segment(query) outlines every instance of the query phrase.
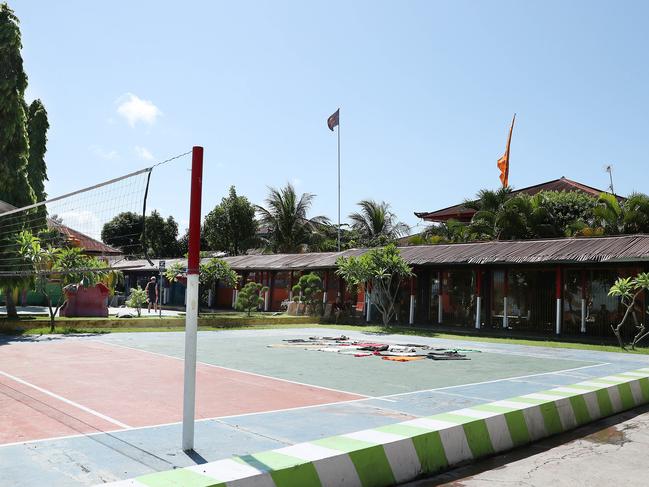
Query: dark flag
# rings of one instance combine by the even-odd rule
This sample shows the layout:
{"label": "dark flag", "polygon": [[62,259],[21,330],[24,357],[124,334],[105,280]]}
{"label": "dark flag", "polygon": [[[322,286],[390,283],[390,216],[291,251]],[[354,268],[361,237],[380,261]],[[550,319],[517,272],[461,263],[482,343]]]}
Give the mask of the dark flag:
{"label": "dark flag", "polygon": [[327,120],[327,125],[330,130],[333,131],[335,127],[339,125],[339,110],[338,108]]}

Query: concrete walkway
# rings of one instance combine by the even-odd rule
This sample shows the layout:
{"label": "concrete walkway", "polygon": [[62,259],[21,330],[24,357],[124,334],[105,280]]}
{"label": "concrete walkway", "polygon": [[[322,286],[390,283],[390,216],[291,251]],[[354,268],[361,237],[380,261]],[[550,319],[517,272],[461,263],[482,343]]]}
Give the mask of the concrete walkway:
{"label": "concrete walkway", "polygon": [[500,456],[428,479],[406,484],[402,487],[431,487],[435,486],[458,487],[546,487],[608,487],[615,485],[639,487],[648,485],[647,472],[647,459],[649,455],[649,406],[623,413],[573,431]]}

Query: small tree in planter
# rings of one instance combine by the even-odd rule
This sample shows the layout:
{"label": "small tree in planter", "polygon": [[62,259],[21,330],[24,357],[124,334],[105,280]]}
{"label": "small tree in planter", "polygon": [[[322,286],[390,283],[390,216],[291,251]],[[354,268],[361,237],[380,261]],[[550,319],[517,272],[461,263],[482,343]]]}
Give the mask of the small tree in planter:
{"label": "small tree in planter", "polygon": [[44,295],[50,313],[50,332],[55,331],[55,318],[67,300],[63,291],[66,286],[82,282],[85,286],[92,286],[111,276],[116,279],[117,273],[108,269],[107,264],[97,258],[84,255],[82,250],[77,247],[66,248],[42,247],[40,238],[27,231],[21,231],[17,241],[19,255],[28,269],[34,272],[34,277],[30,279],[29,285],[38,292]]}
{"label": "small tree in planter", "polygon": [[643,339],[649,335],[644,323],[646,314],[646,310],[642,312],[643,316],[639,323],[635,311],[636,300],[646,291],[649,290],[649,273],[644,273],[640,273],[635,277],[618,278],[610,289],[608,294],[611,296],[619,297],[622,305],[626,308],[623,316],[621,320],[617,325],[611,324],[611,328],[616,337],[621,348],[626,349],[621,333],[622,328],[631,314],[637,331],[631,342],[631,349],[635,350],[636,345]]}
{"label": "small tree in planter", "polygon": [[138,286],[132,289],[130,293],[129,298],[126,302],[126,305],[132,308],[135,308],[139,318],[141,315],[141,310],[144,305],[147,304],[147,292]]}
{"label": "small tree in planter", "polygon": [[301,276],[297,284],[293,286],[292,290],[294,298],[298,300],[304,304],[308,311],[310,311],[315,314],[321,301],[317,298],[322,289],[322,281],[320,277],[312,272]]}
{"label": "small tree in planter", "polygon": [[239,311],[245,311],[249,317],[253,311],[264,304],[263,293],[267,292],[268,288],[259,283],[249,282],[239,291],[235,305],[235,309]]}
{"label": "small tree in planter", "polygon": [[369,294],[370,305],[375,305],[382,317],[383,325],[387,326],[397,313],[396,302],[402,280],[413,275],[411,269],[401,256],[398,249],[395,245],[391,244],[384,247],[372,249],[359,257],[340,257],[337,261],[338,270],[335,272],[353,286],[357,286],[364,283],[369,283],[371,290]]}

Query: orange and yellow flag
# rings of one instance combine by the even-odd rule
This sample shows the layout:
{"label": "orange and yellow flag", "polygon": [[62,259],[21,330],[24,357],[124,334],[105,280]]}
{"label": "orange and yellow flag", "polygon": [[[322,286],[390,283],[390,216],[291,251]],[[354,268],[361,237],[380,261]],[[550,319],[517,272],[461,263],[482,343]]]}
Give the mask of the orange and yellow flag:
{"label": "orange and yellow flag", "polygon": [[508,180],[509,174],[509,167],[510,147],[513,129],[515,121],[516,114],[514,114],[510,128],[509,134],[508,138],[505,152],[503,156],[498,160],[497,165],[500,171],[500,180],[503,187],[507,187],[509,184]]}

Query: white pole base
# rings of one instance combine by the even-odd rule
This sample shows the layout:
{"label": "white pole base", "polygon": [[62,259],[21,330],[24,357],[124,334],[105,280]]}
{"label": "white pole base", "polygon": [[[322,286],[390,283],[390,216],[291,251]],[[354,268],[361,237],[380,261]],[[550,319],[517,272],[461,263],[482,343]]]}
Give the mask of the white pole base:
{"label": "white pole base", "polygon": [[481,297],[477,295],[476,300],[476,310],[475,327],[476,329],[480,329],[481,306]]}
{"label": "white pole base", "polygon": [[264,311],[269,311],[270,301],[270,291],[266,291],[265,295],[264,296]]}
{"label": "white pole base", "polygon": [[557,297],[556,304],[556,329],[555,331],[557,335],[561,334],[561,299]]}
{"label": "white pole base", "polygon": [[371,320],[371,304],[370,293],[368,292],[366,296],[366,322],[368,322],[368,324]]}
{"label": "white pole base", "polygon": [[325,290],[323,293],[323,306],[326,306],[327,302],[327,293]]}
{"label": "white pole base", "polygon": [[409,323],[410,325],[414,324],[415,310],[415,295],[411,295],[410,298],[409,319]]}
{"label": "white pole base", "polygon": [[442,295],[438,295],[438,324],[442,324],[443,320],[443,308]]}
{"label": "white pole base", "polygon": [[503,299],[503,305],[504,309],[503,316],[503,328],[508,328],[508,298],[505,296]]}
{"label": "white pole base", "polygon": [[187,288],[186,292],[187,302],[185,330],[184,380],[183,405],[183,418],[182,447],[184,451],[193,450],[194,446],[195,399],[197,334],[199,278],[199,274],[189,274],[187,277]]}
{"label": "white pole base", "polygon": [[581,333],[586,333],[586,311],[587,313],[586,305],[586,301],[583,297],[581,300]]}

